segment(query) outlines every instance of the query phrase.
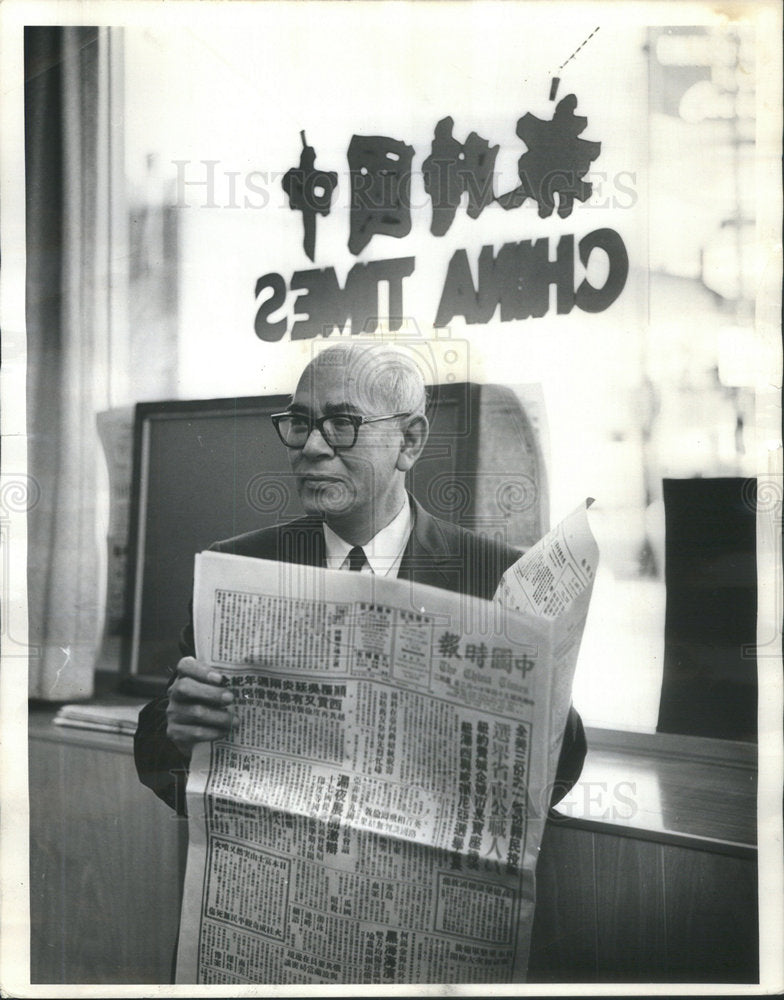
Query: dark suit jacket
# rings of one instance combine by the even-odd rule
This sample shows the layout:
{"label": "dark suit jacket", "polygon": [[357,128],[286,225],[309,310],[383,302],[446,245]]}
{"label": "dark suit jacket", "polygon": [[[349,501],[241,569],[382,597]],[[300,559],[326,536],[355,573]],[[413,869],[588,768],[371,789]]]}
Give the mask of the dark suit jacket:
{"label": "dark suit jacket", "polygon": [[[505,544],[473,533],[430,515],[411,497],[413,522],[412,532],[397,577],[484,599],[491,599],[504,572],[521,554]],[[141,711],[135,739],[135,761],[140,780],[180,813],[185,814],[185,784],[187,777],[187,763],[174,745],[166,736],[166,696],[153,700]],[[325,545],[321,518],[305,517],[288,524],[254,531],[214,544],[211,550],[239,555],[308,565],[325,566]],[[551,804],[560,800],[579,777],[586,752],[585,736],[579,715],[572,707],[566,726]],[[183,631],[180,644],[183,655],[194,655],[193,630],[190,623]]]}

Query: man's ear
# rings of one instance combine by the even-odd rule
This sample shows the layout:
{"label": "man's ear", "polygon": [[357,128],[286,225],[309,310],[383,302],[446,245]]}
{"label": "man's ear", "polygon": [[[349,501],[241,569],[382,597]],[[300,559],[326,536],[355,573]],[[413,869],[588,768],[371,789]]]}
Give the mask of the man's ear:
{"label": "man's ear", "polygon": [[416,415],[408,419],[401,429],[402,441],[396,464],[396,468],[401,471],[406,472],[413,466],[420,456],[426,443],[429,432],[429,424],[427,418],[423,415]]}

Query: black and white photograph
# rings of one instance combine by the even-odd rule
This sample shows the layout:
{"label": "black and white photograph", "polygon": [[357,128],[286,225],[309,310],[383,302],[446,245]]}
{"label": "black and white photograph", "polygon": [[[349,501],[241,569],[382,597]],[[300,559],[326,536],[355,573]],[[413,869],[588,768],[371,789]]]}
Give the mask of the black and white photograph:
{"label": "black and white photograph", "polygon": [[782,8],[772,0],[733,3],[566,0],[7,0],[0,7],[1,642],[0,697],[0,995],[9,997],[641,994],[746,995],[784,991],[782,576]]}

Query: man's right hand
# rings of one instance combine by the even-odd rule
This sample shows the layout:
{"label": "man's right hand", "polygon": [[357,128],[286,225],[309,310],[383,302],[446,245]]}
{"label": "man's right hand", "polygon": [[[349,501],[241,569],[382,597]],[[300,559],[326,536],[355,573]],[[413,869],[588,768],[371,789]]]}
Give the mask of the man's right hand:
{"label": "man's right hand", "polygon": [[189,761],[195,743],[213,740],[226,736],[232,723],[233,694],[222,685],[223,677],[218,671],[192,657],[185,657],[177,664],[176,677],[168,690],[167,725],[167,736]]}

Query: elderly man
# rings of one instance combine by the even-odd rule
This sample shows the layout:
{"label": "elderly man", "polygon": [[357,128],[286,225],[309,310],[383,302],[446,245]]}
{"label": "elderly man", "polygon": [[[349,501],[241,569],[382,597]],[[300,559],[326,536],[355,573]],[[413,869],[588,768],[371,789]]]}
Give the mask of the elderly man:
{"label": "elderly man", "polygon": [[[490,600],[504,571],[520,556],[518,551],[431,516],[405,490],[405,475],[422,453],[428,434],[424,380],[416,364],[405,353],[383,345],[368,346],[330,346],[305,368],[288,409],[272,418],[289,458],[306,516],[288,524],[251,532],[213,545],[213,550],[245,556],[398,577]],[[184,787],[192,749],[197,742],[216,739],[228,733],[232,718],[232,695],[221,686],[221,675],[194,658],[193,633],[189,624],[181,638],[182,659],[178,663],[166,697],[155,700],[142,711],[134,744],[139,778],[180,813],[185,811]],[[580,718],[572,708],[564,736],[552,802],[558,801],[578,778],[585,754],[585,739]]]}

